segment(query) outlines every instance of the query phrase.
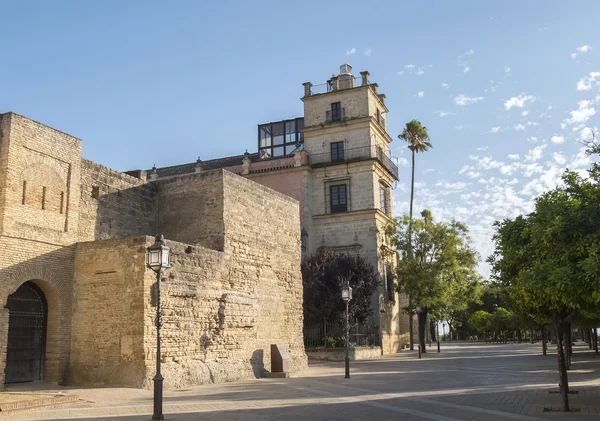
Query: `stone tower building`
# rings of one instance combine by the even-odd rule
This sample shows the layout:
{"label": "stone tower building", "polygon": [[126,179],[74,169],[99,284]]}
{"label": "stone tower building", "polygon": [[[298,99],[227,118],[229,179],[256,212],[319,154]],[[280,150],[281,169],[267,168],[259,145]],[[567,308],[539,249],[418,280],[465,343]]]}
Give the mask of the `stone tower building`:
{"label": "stone tower building", "polygon": [[399,335],[408,331],[408,316],[401,310],[407,303],[394,291],[394,283],[391,275],[394,271],[396,253],[385,234],[385,228],[392,220],[392,188],[398,177],[398,169],[391,158],[388,147],[393,140],[386,131],[386,115],[385,94],[379,93],[377,84],[369,82],[369,71],[360,72],[361,80],[357,81],[349,64],[340,65],[340,73],[323,84],[304,83],[304,117],[258,125],[258,152],[167,167],[132,171],[128,173],[139,178],[168,179],[191,173],[223,168],[297,199],[300,204],[302,255],[307,257],[323,249],[327,249],[360,254],[376,267],[380,274],[381,286],[372,301],[374,316],[371,322],[378,327],[383,353],[396,352],[400,346]]}

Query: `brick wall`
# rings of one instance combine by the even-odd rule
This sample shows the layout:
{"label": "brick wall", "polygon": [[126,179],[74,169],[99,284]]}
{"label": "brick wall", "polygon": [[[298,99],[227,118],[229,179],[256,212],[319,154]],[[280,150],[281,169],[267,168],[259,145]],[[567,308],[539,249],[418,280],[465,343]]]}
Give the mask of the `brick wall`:
{"label": "brick wall", "polygon": [[58,244],[67,245],[76,241],[78,215],[81,154],[81,140],[44,125],[13,113],[0,115],[0,134],[2,147],[0,153],[0,206],[2,225],[2,234]]}

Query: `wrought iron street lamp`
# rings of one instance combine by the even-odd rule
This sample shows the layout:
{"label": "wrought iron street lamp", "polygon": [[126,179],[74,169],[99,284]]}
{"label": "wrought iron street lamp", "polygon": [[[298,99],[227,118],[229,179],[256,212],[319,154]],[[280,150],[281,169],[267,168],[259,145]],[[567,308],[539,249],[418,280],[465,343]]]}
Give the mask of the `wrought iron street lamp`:
{"label": "wrought iron street lamp", "polygon": [[164,245],[164,239],[162,235],[156,235],[154,244],[147,248],[148,255],[147,266],[156,273],[157,284],[157,301],[155,325],[157,329],[156,373],[154,379],[154,410],[152,420],[164,420],[162,409],[163,385],[163,377],[161,373],[161,329],[162,325],[161,300],[160,292],[161,280],[161,273],[171,266],[170,248]]}
{"label": "wrought iron street lamp", "polygon": [[349,285],[349,281],[347,281],[345,286],[342,289],[342,298],[346,305],[346,326],[345,361],[345,378],[350,378],[349,348],[349,303],[352,298],[352,289]]}
{"label": "wrought iron street lamp", "polygon": [[421,318],[422,308],[421,306],[418,302],[415,307],[416,312],[418,316],[418,358],[422,358],[421,341]]}

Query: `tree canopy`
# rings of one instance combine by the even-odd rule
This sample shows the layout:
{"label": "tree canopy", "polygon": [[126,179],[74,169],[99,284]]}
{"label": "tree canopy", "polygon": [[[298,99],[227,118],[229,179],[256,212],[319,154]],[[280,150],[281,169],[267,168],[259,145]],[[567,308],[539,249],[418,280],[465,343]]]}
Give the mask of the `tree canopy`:
{"label": "tree canopy", "polygon": [[[410,295],[415,303],[419,302],[424,309],[437,320],[447,320],[456,312],[466,309],[470,301],[478,301],[481,294],[481,279],[476,270],[477,255],[470,245],[467,226],[455,220],[449,223],[441,222],[434,222],[430,211],[424,209],[422,213],[423,219],[413,219],[413,233],[409,239],[409,229],[410,219],[407,215],[397,220],[393,234],[397,248],[403,256],[398,263],[397,272],[399,292]],[[408,254],[409,248],[413,251],[413,259]]]}
{"label": "tree canopy", "polygon": [[304,291],[304,320],[307,324],[323,322],[324,319],[330,322],[339,322],[345,319],[345,304],[341,296],[341,290],[348,280],[352,291],[352,299],[349,306],[350,320],[356,320],[361,324],[372,314],[371,297],[379,285],[379,279],[378,274],[374,267],[361,256],[325,251],[312,256],[303,261],[301,267]]}

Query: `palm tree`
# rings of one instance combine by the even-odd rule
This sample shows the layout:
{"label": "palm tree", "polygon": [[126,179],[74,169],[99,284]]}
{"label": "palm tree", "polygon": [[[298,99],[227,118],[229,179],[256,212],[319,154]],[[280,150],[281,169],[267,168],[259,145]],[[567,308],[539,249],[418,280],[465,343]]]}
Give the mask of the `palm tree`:
{"label": "palm tree", "polygon": [[[412,228],[413,206],[414,192],[415,170],[415,158],[417,153],[426,152],[432,145],[426,127],[422,125],[419,121],[414,119],[407,123],[403,131],[398,138],[407,142],[407,145],[412,154],[412,165],[411,188],[409,211],[408,244],[408,258],[412,260]],[[410,350],[414,350],[413,341],[413,318],[409,317]],[[409,295],[409,308],[412,308],[411,298]]]}

